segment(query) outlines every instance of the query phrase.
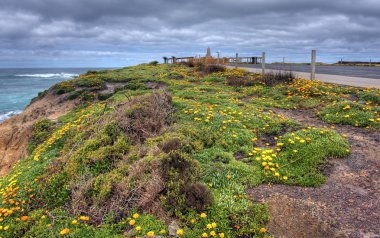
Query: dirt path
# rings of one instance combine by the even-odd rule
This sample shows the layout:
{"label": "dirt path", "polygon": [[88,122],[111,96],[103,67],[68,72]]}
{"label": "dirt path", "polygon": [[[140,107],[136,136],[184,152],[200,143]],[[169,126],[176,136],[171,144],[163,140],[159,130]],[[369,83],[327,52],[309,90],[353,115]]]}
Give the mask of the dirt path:
{"label": "dirt path", "polygon": [[[371,238],[380,237],[380,133],[350,126],[335,125],[335,130],[346,135],[351,147],[351,155],[345,159],[332,159],[324,170],[328,175],[328,181],[319,188],[313,188],[278,185],[263,185],[249,191],[254,198],[260,201],[266,201],[270,208],[271,222],[269,230],[276,237],[366,237]],[[317,118],[315,111],[309,110],[302,111],[273,109],[275,113],[282,114],[286,117],[294,119],[302,124],[318,127],[331,126]]]}

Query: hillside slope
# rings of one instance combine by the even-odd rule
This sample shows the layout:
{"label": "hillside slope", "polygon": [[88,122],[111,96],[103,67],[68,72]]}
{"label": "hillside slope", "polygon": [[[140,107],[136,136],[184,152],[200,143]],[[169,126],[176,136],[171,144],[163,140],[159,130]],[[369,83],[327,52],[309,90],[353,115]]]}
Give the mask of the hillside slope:
{"label": "hillside slope", "polygon": [[[303,124],[276,112],[275,108],[290,109],[316,109],[316,116],[329,123],[349,124],[376,133],[380,129],[379,105],[379,91],[335,86],[312,81],[271,76],[263,77],[240,70],[229,70],[215,66],[155,65],[151,64],[106,71],[90,72],[75,79],[55,85],[31,105],[40,105],[49,95],[62,103],[53,103],[50,110],[65,115],[57,118],[44,113],[32,120],[24,119],[30,130],[27,148],[14,158],[26,155],[0,181],[2,200],[0,207],[0,236],[5,237],[177,237],[269,237],[277,232],[276,228],[267,229],[270,219],[268,205],[255,199],[247,190],[262,184],[282,184],[288,187],[296,185],[317,188],[324,184],[327,178],[326,167],[331,160],[342,159],[350,155],[350,147],[346,139],[332,128]],[[327,234],[338,237],[340,230],[334,230],[334,224],[327,223]],[[20,119],[14,118],[1,125],[0,129],[12,124],[19,125]],[[11,156],[12,152],[3,149],[3,156]],[[7,160],[6,167],[15,160]]]}

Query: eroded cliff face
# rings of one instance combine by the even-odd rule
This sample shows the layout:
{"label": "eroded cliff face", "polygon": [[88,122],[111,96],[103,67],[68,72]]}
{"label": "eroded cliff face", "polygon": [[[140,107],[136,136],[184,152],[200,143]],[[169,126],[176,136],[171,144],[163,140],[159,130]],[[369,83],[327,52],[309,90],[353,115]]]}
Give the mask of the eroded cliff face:
{"label": "eroded cliff face", "polygon": [[40,119],[47,118],[51,120],[55,120],[59,117],[71,111],[79,102],[79,100],[67,100],[67,95],[57,95],[51,92],[48,92],[41,98],[33,102],[20,114],[12,117],[0,124],[0,177],[8,173],[8,172],[16,162],[23,158],[27,155],[27,148],[29,137],[30,139],[33,124]]}

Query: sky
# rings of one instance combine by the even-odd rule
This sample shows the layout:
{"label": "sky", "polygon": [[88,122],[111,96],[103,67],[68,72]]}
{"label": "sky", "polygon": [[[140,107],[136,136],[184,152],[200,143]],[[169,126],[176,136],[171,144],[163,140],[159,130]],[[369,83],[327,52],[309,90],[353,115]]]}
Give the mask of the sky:
{"label": "sky", "polygon": [[380,0],[185,0],[16,0],[0,0],[0,67],[118,67],[159,60],[164,56],[184,56],[205,55],[207,46],[211,48],[214,55],[220,50],[222,56],[232,56],[237,52],[242,56],[259,56],[265,51],[269,62],[282,61],[284,56],[286,62],[306,62],[310,60],[310,50],[317,49],[317,61],[332,62],[342,60],[380,61]]}

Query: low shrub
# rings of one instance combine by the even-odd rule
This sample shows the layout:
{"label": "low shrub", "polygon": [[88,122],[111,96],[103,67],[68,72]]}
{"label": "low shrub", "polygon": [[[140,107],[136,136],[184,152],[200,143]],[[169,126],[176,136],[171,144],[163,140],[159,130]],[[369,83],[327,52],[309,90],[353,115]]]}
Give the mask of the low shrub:
{"label": "low shrub", "polygon": [[59,95],[74,91],[75,89],[74,81],[73,80],[69,80],[67,81],[66,81],[59,83],[54,86],[53,87],[54,92]]}
{"label": "low shrub", "polygon": [[79,97],[83,92],[83,90],[78,90],[71,92],[67,98],[69,100],[73,100]]}
{"label": "low shrub", "polygon": [[208,187],[201,183],[197,182],[197,183],[190,184],[186,184],[184,187],[183,191],[185,195],[186,199],[186,204],[190,207],[196,209],[197,212],[201,212],[206,210],[206,209],[211,207],[213,203],[213,195],[211,191]]}
{"label": "low shrub", "polygon": [[191,68],[196,66],[196,62],[195,64],[194,61],[183,61],[185,62],[180,62],[179,64],[184,66],[191,67]]}
{"label": "low shrub", "polygon": [[116,109],[116,116],[119,126],[137,143],[143,143],[147,138],[159,135],[166,126],[172,123],[174,110],[172,104],[172,97],[167,93],[160,93],[156,92],[146,96],[137,97],[130,102]]}
{"label": "low shrub", "polygon": [[255,84],[256,83],[251,77],[247,76],[242,77],[238,76],[228,76],[226,80],[226,84],[230,86],[239,87],[247,86],[251,86]]}
{"label": "low shrub", "polygon": [[290,83],[296,78],[293,72],[289,71],[280,71],[276,72],[272,72],[264,74],[261,78],[259,78],[260,81],[269,86],[271,86],[279,84],[286,84]]}
{"label": "low shrub", "polygon": [[156,66],[160,63],[157,61],[152,61],[148,63],[148,65],[152,66]]}
{"label": "low shrub", "polygon": [[204,74],[209,74],[213,73],[222,72],[226,71],[226,67],[225,67],[221,65],[208,65],[201,63],[196,65],[198,71]]}
{"label": "low shrub", "polygon": [[82,76],[78,78],[78,79],[74,81],[75,86],[79,87],[94,88],[95,90],[99,90],[104,88],[104,81],[98,78],[91,75],[87,75],[89,76]]}

